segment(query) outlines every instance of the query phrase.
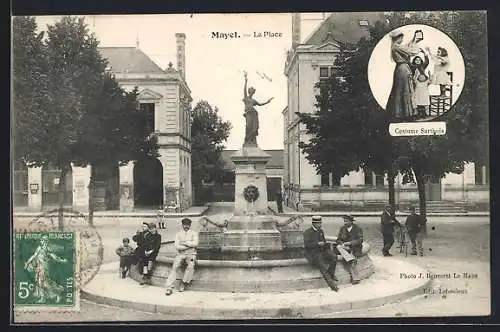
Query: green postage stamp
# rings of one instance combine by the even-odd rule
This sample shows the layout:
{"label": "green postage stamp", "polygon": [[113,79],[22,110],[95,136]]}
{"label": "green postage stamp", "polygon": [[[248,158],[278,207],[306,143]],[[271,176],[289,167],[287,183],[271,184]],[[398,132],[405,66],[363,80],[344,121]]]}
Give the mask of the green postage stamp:
{"label": "green postage stamp", "polygon": [[14,250],[13,297],[15,310],[46,311],[79,311],[79,305],[79,236],[78,232],[61,232],[52,231],[48,232],[14,232]]}

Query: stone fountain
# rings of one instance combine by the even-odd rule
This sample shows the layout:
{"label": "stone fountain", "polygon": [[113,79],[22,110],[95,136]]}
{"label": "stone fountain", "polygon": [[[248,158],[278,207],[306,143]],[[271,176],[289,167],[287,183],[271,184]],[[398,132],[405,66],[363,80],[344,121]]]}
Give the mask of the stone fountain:
{"label": "stone fountain", "polygon": [[[268,208],[266,166],[271,157],[258,147],[257,140],[259,125],[258,114],[254,106],[262,106],[270,102],[272,98],[262,104],[253,100],[254,88],[247,89],[247,77],[245,72],[244,96],[246,127],[244,143],[241,149],[232,155],[231,159],[235,166],[235,199],[233,213],[228,220],[218,221],[203,217],[200,222],[197,268],[189,289],[218,292],[283,292],[328,287],[322,277],[319,271],[309,265],[303,254],[302,219],[297,216],[281,222]],[[172,243],[164,243],[157,260],[157,266],[152,277],[152,283],[163,286],[170,270],[175,253]],[[366,278],[374,272],[373,264],[367,254],[370,248],[364,244],[364,255],[357,261],[360,278]],[[336,276],[340,283],[350,283],[350,275],[341,264],[337,264]],[[136,279],[141,278],[135,268],[131,276]]]}
{"label": "stone fountain", "polygon": [[[310,266],[304,257],[303,248],[302,227],[303,219],[297,215],[281,222],[269,209],[267,199],[267,186],[265,168],[270,156],[256,146],[245,146],[230,157],[236,166],[235,173],[235,199],[233,215],[228,219],[219,221],[204,217],[200,218],[199,242],[197,266],[194,278],[189,288],[196,291],[253,293],[258,292],[282,292],[323,288],[328,287],[318,270]],[[163,286],[170,271],[175,253],[172,243],[163,243],[157,262],[157,266],[152,277],[152,285]],[[358,269],[361,279],[368,278],[374,271],[374,267],[368,255],[369,247],[365,242],[362,249],[364,254],[358,261]],[[350,275],[342,264],[337,264],[336,276],[340,284],[350,283]],[[140,276],[136,269],[132,269],[132,277],[138,281]]]}

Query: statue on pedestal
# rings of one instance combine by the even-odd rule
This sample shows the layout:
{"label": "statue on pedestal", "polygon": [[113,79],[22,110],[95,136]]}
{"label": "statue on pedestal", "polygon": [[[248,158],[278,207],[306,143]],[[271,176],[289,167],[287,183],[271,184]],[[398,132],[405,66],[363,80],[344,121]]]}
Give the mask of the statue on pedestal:
{"label": "statue on pedestal", "polygon": [[259,125],[258,113],[254,106],[262,106],[268,104],[274,97],[269,98],[266,102],[260,103],[252,98],[256,90],[252,87],[248,88],[247,92],[247,74],[248,73],[244,72],[245,83],[244,84],[244,96],[243,100],[245,107],[244,115],[246,119],[246,123],[245,138],[243,146],[257,146],[257,140]]}

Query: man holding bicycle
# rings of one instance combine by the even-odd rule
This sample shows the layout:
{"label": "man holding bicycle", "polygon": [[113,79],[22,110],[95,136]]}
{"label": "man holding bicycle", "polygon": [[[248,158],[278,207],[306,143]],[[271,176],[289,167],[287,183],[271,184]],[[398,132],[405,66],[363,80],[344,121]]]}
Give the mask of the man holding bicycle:
{"label": "man holding bicycle", "polygon": [[417,245],[418,247],[418,252],[420,256],[423,256],[423,250],[422,241],[424,224],[425,220],[421,216],[416,214],[414,205],[409,207],[410,214],[407,218],[405,224],[412,244],[412,248],[411,255],[417,255]]}

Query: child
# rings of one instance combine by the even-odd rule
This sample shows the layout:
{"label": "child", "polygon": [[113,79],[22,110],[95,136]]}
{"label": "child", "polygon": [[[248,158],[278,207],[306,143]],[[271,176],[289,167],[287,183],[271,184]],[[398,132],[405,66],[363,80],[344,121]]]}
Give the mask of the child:
{"label": "child", "polygon": [[120,274],[121,278],[125,278],[127,273],[130,269],[134,256],[134,254],[135,250],[129,245],[130,240],[128,238],[124,238],[122,242],[123,242],[123,245],[119,246],[116,250],[116,254],[121,257],[120,258]]}
{"label": "child", "polygon": [[450,69],[450,63],[447,50],[441,47],[438,47],[437,52],[434,56],[428,47],[426,49],[433,59],[434,65],[433,83],[440,85],[440,96],[444,97],[445,91],[447,86],[451,85],[451,81],[448,73]]}
{"label": "child", "polygon": [[417,111],[416,118],[424,118],[429,115],[429,109],[430,101],[429,90],[430,80],[428,76],[422,73],[417,70],[414,78],[415,84],[415,96]]}

